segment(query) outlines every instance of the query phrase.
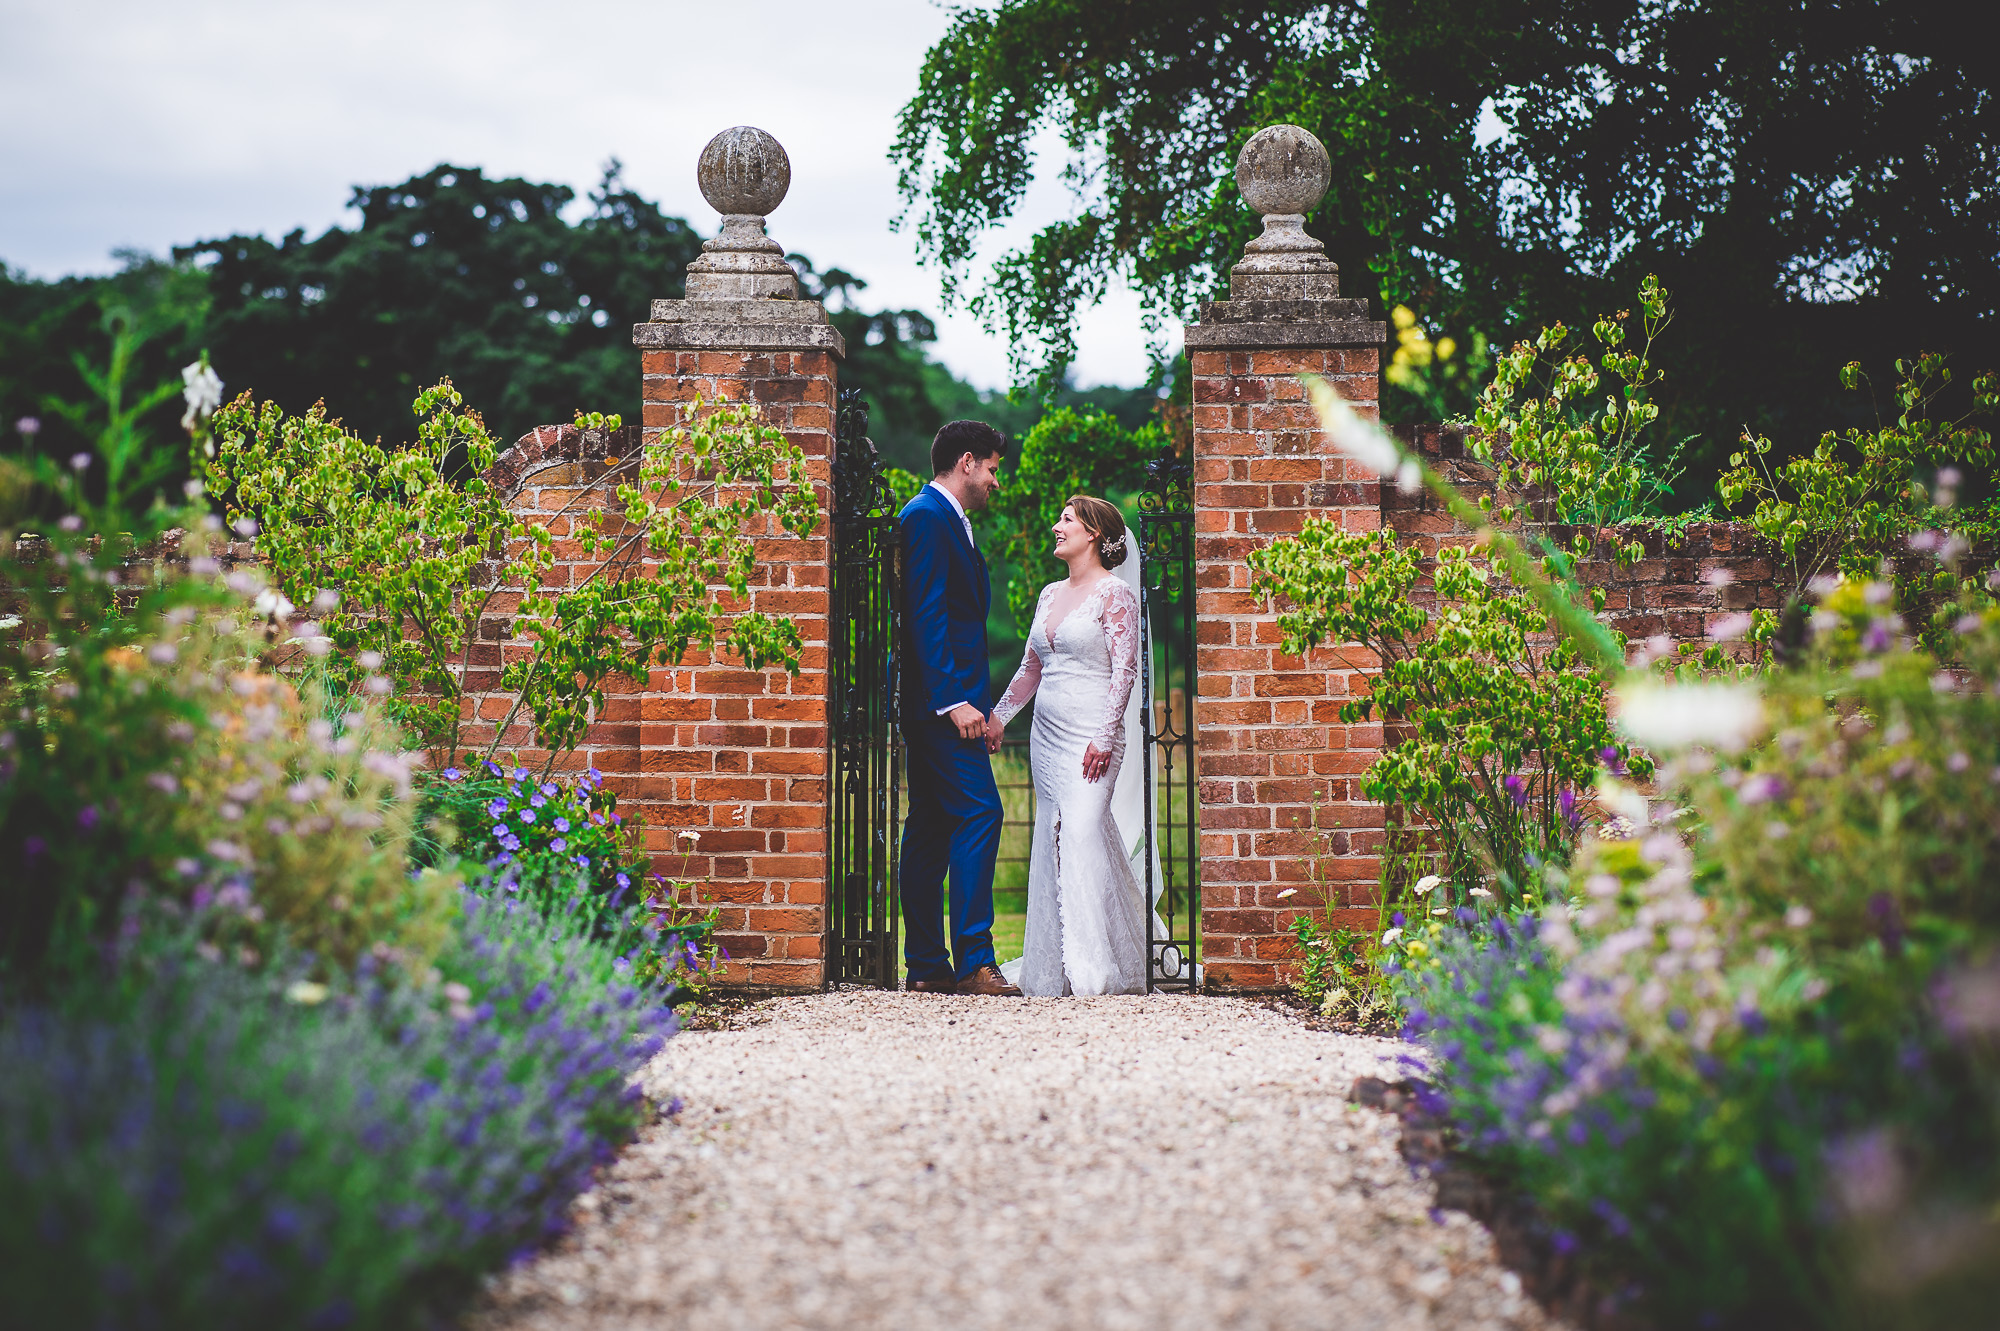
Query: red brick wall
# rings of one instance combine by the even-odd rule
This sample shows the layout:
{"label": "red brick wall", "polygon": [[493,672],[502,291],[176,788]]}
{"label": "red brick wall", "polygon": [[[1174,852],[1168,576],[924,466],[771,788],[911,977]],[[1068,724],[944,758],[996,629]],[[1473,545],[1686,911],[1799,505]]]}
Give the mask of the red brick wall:
{"label": "red brick wall", "polygon": [[1326,378],[1367,417],[1377,414],[1379,352],[1374,347],[1342,350],[1198,350],[1192,355],[1197,577],[1197,706],[1205,980],[1223,988],[1271,988],[1295,952],[1286,927],[1318,900],[1306,882],[1314,813],[1331,855],[1322,861],[1322,875],[1338,906],[1352,909],[1372,900],[1383,827],[1382,809],[1362,798],[1357,781],[1380,747],[1379,726],[1344,726],[1336,716],[1341,703],[1364,688],[1360,676],[1375,665],[1372,655],[1355,648],[1318,649],[1307,659],[1285,656],[1271,605],[1250,594],[1247,553],[1276,537],[1296,532],[1308,517],[1337,515],[1352,530],[1374,530],[1381,522],[1379,480],[1326,445],[1297,376],[1308,371]]}
{"label": "red brick wall", "polygon": [[[722,906],[720,940],[730,959],[720,981],[756,989],[816,987],[822,982],[826,864],[825,816],[828,560],[825,524],[801,539],[770,523],[758,539],[758,562],[748,607],[793,618],[806,644],[800,672],[754,671],[696,648],[674,667],[656,667],[644,688],[619,678],[607,684],[607,704],[566,767],[597,766],[625,809],[643,819],[656,873],[697,883],[701,900]],[[692,400],[749,400],[806,455],[823,507],[828,505],[838,363],[828,351],[647,351],[643,355],[643,431],[648,440],[679,423]],[[549,527],[571,586],[595,566],[570,542],[570,519],[557,516],[631,439],[585,438],[569,427],[541,427],[503,454],[490,475],[506,489],[518,488],[514,510]],[[492,643],[476,662],[492,679],[505,652],[525,651],[527,645]],[[475,703],[488,726],[504,711],[505,700],[486,696]],[[518,721],[505,741],[534,757],[528,728]]]}
{"label": "red brick wall", "polygon": [[[1637,540],[1646,548],[1643,556],[1629,567],[1619,567],[1604,546],[1602,557],[1583,560],[1578,567],[1579,581],[1606,591],[1605,618],[1635,644],[1663,636],[1675,643],[1708,643],[1708,632],[1724,619],[1754,608],[1779,609],[1789,588],[1780,579],[1785,567],[1781,550],[1740,523],[1723,521],[1693,524],[1671,533],[1641,526],[1614,529],[1617,545]],[[1449,516],[1431,494],[1402,495],[1391,485],[1382,495],[1382,523],[1432,555],[1441,544],[1466,542],[1472,534]],[[1466,455],[1463,430],[1434,425],[1396,427],[1394,432],[1434,463],[1468,498],[1492,492],[1492,469]],[[1555,525],[1548,534],[1565,549],[1578,528]]]}

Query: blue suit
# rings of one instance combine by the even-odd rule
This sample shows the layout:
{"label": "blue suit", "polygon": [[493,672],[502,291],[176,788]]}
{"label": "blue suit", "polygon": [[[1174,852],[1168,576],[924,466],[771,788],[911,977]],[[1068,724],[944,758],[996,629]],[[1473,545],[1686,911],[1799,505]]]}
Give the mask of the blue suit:
{"label": "blue suit", "polygon": [[[992,709],[985,623],[991,594],[989,571],[948,498],[928,484],[900,512],[905,588],[902,696],[910,803],[901,846],[900,880],[905,921],[907,971],[911,981],[961,979],[994,960],[992,878],[1004,814],[982,737],[966,740],[938,709],[968,702],[984,716]],[[950,874],[951,955],[947,955],[943,924],[943,888]]]}

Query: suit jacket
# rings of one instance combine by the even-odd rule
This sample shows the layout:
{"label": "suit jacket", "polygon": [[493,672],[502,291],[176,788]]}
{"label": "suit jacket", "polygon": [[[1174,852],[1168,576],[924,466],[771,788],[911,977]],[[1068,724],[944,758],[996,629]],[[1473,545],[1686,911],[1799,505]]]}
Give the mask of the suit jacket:
{"label": "suit jacket", "polygon": [[904,656],[902,698],[906,718],[910,723],[964,701],[986,714],[990,709],[990,684],[986,627],[991,588],[988,568],[947,497],[928,484],[899,512],[904,574]]}

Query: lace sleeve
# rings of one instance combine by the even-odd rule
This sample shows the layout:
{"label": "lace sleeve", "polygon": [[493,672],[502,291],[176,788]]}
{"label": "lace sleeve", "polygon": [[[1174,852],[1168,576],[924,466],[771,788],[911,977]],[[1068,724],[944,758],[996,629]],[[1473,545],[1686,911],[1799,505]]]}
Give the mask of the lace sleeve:
{"label": "lace sleeve", "polygon": [[1136,598],[1128,586],[1120,580],[1109,589],[1103,600],[1101,621],[1110,659],[1110,680],[1103,719],[1092,743],[1101,752],[1117,756],[1123,750],[1126,711],[1137,677],[1140,633],[1139,609]]}
{"label": "lace sleeve", "polygon": [[1044,612],[1053,584],[1045,587],[1039,597],[1035,614],[1032,618],[1021,664],[993,711],[994,720],[1002,729],[1021,711],[1038,687],[1043,665],[1038,640]]}

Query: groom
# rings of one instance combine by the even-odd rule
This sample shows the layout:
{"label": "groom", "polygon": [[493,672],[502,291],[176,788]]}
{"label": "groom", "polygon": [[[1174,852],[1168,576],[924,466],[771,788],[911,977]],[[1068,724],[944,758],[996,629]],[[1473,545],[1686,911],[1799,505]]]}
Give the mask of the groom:
{"label": "groom", "polygon": [[[905,919],[908,986],[914,992],[1020,996],[994,964],[992,882],[1003,814],[984,739],[991,701],[986,633],[990,583],[986,562],[976,547],[968,514],[983,509],[997,490],[1004,438],[989,424],[960,420],[942,426],[931,445],[934,479],[900,510],[905,586],[902,698],[910,807],[901,845],[900,881]],[[942,923],[942,890],[949,873],[952,950],[948,955]]]}

